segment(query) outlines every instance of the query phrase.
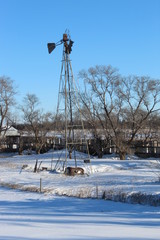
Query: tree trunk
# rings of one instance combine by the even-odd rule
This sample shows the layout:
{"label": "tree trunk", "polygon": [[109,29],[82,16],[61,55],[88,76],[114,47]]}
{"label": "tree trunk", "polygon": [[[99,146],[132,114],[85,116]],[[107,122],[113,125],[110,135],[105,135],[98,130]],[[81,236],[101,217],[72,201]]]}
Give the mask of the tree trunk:
{"label": "tree trunk", "polygon": [[126,152],[121,152],[120,150],[119,154],[120,160],[126,160]]}
{"label": "tree trunk", "polygon": [[103,151],[101,150],[102,151],[98,151],[98,158],[102,158],[103,156]]}
{"label": "tree trunk", "polygon": [[73,151],[69,150],[69,159],[72,159],[72,152]]}
{"label": "tree trunk", "polygon": [[39,146],[37,147],[36,148],[36,154],[38,154],[38,156],[41,152],[41,148]]}

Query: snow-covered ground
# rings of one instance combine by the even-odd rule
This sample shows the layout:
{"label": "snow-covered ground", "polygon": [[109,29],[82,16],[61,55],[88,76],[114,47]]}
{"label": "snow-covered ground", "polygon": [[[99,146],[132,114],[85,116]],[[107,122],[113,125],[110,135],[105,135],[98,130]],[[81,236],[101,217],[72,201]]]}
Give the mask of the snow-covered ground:
{"label": "snow-covered ground", "polygon": [[24,192],[26,193],[15,190],[9,190],[0,188],[0,240],[33,240],[68,239],[91,239],[128,240],[152,240],[160,238],[160,208],[155,207],[120,203],[94,199],[81,199],[55,196],[51,195],[47,196],[43,194]]}
{"label": "snow-covered ground", "polygon": [[[55,173],[48,171],[41,171],[38,173],[33,173],[36,160],[42,161],[40,168],[47,167],[48,170],[56,164],[57,156],[57,152],[51,152],[41,155],[32,155],[14,156],[6,158],[0,158],[0,239],[9,240],[53,239],[120,239],[126,240],[153,239],[160,239],[160,209],[159,205],[160,199],[160,184],[159,180],[160,174],[160,170],[158,161],[153,159],[147,160],[143,160],[133,157],[129,158],[125,161],[120,161],[116,156],[107,156],[103,159],[91,159],[91,167],[83,166],[85,170],[86,174],[82,176],[69,177],[59,173]],[[120,201],[136,203],[140,202],[147,205],[123,203],[103,200],[102,197],[106,199],[112,199],[116,201]],[[40,187],[40,178],[42,181],[42,193],[39,193]],[[73,198],[73,196],[80,197],[81,198]],[[72,196],[69,198],[63,195]],[[22,169],[25,164],[26,168]],[[149,205],[157,205],[156,207]]]}
{"label": "snow-covered ground", "polygon": [[[91,164],[85,165],[80,160],[77,164],[85,169],[85,175],[70,177],[58,172],[61,163],[58,164],[57,172],[49,171],[41,171],[37,173],[33,172],[36,161],[38,159],[38,168],[40,165],[40,169],[45,168],[48,170],[54,169],[55,164],[56,165],[59,154],[63,156],[63,152],[50,152],[42,155],[32,155],[14,156],[6,158],[0,158],[0,165],[1,169],[0,180],[0,186],[8,187],[32,191],[39,191],[40,187],[40,180],[41,178],[42,190],[45,194],[54,194],[71,196],[85,198],[91,197],[92,198],[103,198],[131,203],[137,202],[138,203],[154,205],[155,206],[160,205],[160,162],[155,159],[147,159],[145,160],[139,159],[133,156],[124,161],[120,161],[118,157],[109,155],[102,159],[97,159],[95,158],[91,159]],[[74,166],[73,160],[69,160],[68,163]],[[22,169],[23,165],[26,168]]]}

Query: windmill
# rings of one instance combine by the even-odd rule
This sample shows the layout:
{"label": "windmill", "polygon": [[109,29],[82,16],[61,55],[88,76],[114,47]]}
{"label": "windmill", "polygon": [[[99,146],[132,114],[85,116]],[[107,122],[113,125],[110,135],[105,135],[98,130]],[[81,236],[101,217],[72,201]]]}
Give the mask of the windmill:
{"label": "windmill", "polygon": [[[62,39],[56,43],[47,43],[49,55],[58,45],[63,45],[63,49],[61,71],[59,85],[58,101],[57,106],[57,112],[56,117],[57,121],[56,127],[57,131],[60,131],[59,125],[62,120],[65,126],[63,130],[64,141],[64,145],[65,153],[63,158],[61,153],[55,165],[55,169],[61,169],[65,173],[69,175],[84,174],[84,171],[82,163],[85,165],[87,170],[90,171],[90,158],[87,139],[86,138],[86,133],[79,104],[77,87],[74,79],[70,57],[71,52],[72,50],[73,42],[70,37],[69,33],[65,32]],[[81,153],[85,150],[85,155]],[[60,121],[59,117],[62,117],[61,121]],[[74,168],[72,165],[74,161]],[[80,161],[80,167],[78,166]],[[62,132],[62,125],[61,130]]]}

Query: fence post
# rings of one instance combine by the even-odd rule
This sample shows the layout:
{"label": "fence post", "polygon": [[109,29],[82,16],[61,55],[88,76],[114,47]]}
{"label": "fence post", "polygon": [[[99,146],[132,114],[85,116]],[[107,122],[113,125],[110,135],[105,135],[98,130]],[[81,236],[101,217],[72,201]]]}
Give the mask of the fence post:
{"label": "fence post", "polygon": [[42,192],[42,178],[40,178],[40,192]]}
{"label": "fence post", "polygon": [[96,196],[98,200],[98,185],[96,185]]}

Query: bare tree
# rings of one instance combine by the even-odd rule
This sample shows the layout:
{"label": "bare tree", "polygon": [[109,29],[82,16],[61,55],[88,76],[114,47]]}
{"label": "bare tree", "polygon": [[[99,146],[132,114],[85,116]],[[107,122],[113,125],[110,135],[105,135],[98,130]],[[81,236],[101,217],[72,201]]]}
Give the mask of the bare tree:
{"label": "bare tree", "polygon": [[131,147],[136,135],[141,129],[145,127],[145,124],[150,115],[156,111],[158,111],[158,104],[160,101],[160,87],[159,80],[149,78],[145,76],[139,77],[136,76],[122,77],[117,70],[110,66],[95,66],[97,67],[91,68],[87,71],[80,72],[79,76],[84,80],[87,85],[87,91],[81,95],[82,101],[90,116],[96,116],[99,121],[99,127],[103,128],[106,135],[111,137],[115,144],[120,156],[120,159],[125,159],[126,155],[129,151]]}
{"label": "bare tree", "polygon": [[49,113],[43,113],[43,112],[39,107],[39,100],[35,94],[27,94],[24,99],[24,103],[22,107],[21,105],[21,109],[24,115],[25,128],[28,134],[29,134],[32,136],[34,136],[35,142],[35,146],[37,154],[39,154],[44,146],[46,142],[46,138],[47,134],[50,130],[52,118],[52,114],[48,112]]}
{"label": "bare tree", "polygon": [[8,77],[3,77],[0,77],[0,147],[3,142],[5,135],[6,132],[9,127],[13,122],[13,120],[11,116],[11,112],[10,111],[12,106],[15,105],[15,98],[16,92],[13,80],[12,80]]}

